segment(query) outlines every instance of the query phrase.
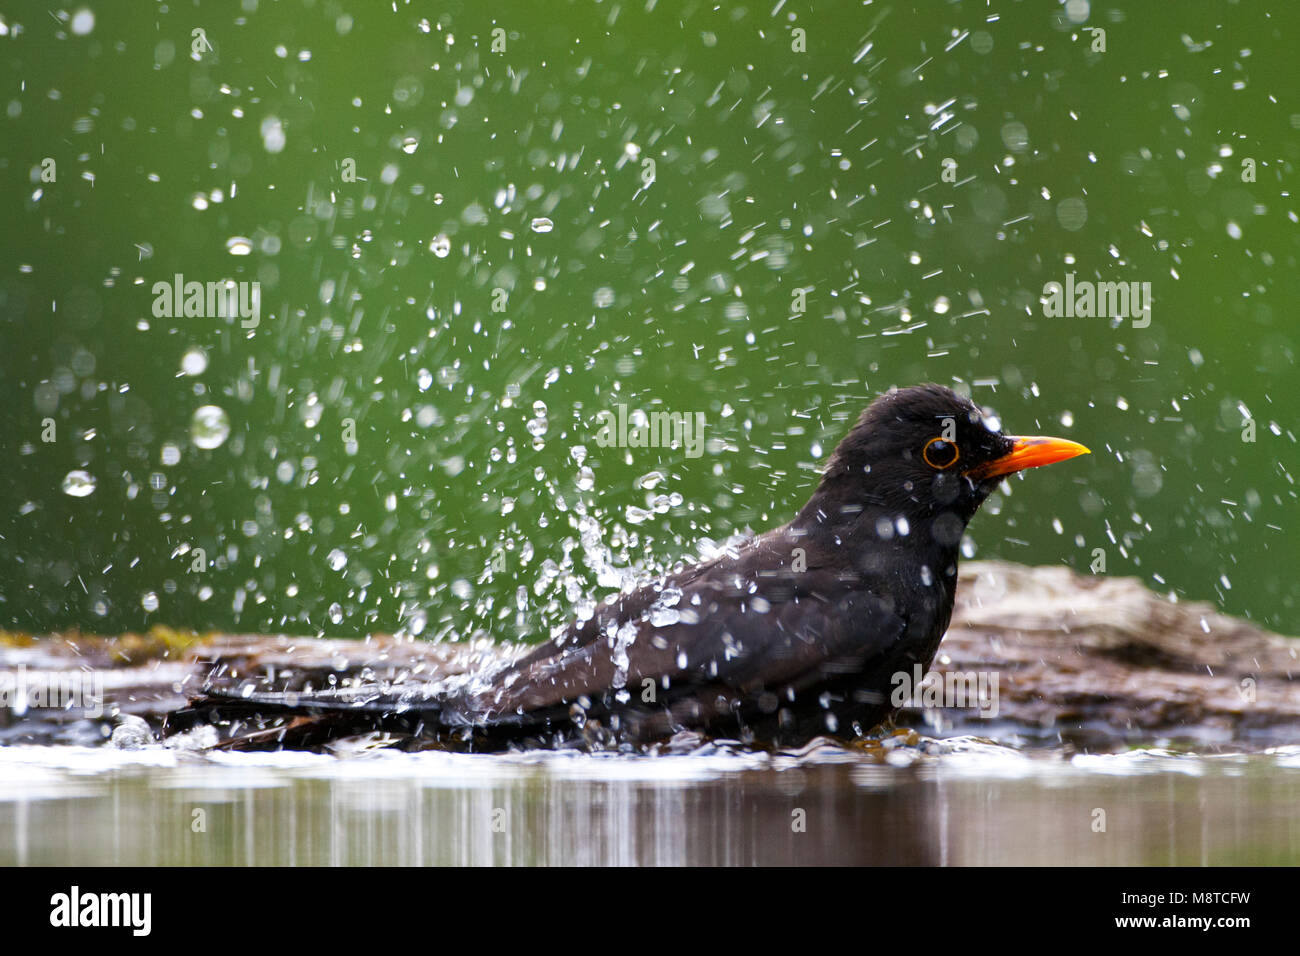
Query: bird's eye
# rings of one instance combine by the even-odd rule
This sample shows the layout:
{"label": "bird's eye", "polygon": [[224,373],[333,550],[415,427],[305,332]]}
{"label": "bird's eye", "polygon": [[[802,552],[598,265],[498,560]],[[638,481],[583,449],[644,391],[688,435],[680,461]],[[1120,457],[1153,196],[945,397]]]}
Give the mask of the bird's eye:
{"label": "bird's eye", "polygon": [[923,458],[927,464],[936,469],[943,470],[954,464],[959,459],[959,449],[955,443],[936,437],[927,442],[923,450]]}

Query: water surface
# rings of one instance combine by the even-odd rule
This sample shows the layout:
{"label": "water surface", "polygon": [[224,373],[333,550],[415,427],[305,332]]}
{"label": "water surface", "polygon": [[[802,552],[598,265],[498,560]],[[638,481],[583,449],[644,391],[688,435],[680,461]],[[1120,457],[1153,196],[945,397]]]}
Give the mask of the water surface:
{"label": "water surface", "polygon": [[885,864],[1195,865],[1300,863],[1300,746],[1254,754],[1182,755],[1155,749],[1096,756],[1022,752],[961,737],[945,744],[898,748],[884,764],[838,747],[815,748],[802,756],[728,752],[652,757],[540,753],[502,756],[372,753],[346,757],[294,753],[195,755],[160,749],[134,752],[68,747],[0,748],[0,864],[147,865],[485,865],[518,864],[620,865]]}

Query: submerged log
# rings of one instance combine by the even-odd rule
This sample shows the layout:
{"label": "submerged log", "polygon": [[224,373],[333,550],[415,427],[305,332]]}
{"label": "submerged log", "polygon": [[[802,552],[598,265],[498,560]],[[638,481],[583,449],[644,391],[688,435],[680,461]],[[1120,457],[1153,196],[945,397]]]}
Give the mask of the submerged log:
{"label": "submerged log", "polygon": [[[954,616],[929,677],[919,688],[900,686],[900,699],[912,698],[898,715],[897,723],[942,733],[967,733],[1104,750],[1165,739],[1243,747],[1300,741],[1300,643],[1222,614],[1206,603],[1174,603],[1149,591],[1137,579],[1082,576],[1064,568],[1032,568],[1001,562],[975,562],[963,567]],[[143,718],[156,733],[167,715],[182,709],[214,673],[227,681],[248,678],[282,687],[322,687],[351,679],[402,681],[472,672],[487,658],[511,651],[483,642],[433,644],[382,635],[360,640],[256,635],[185,635],[158,628],[146,636],[101,637],[0,635],[0,696],[0,743],[95,743],[107,740],[121,715]],[[53,674],[76,675],[84,688],[102,682],[102,713],[84,700],[69,708],[15,700],[15,692]]]}

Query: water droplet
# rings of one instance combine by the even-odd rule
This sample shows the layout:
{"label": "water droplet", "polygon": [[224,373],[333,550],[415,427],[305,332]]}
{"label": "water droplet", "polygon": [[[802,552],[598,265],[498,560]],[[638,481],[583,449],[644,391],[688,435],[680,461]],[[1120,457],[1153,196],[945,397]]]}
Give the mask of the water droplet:
{"label": "water droplet", "polygon": [[650,619],[651,624],[656,627],[665,627],[676,624],[680,621],[681,615],[679,611],[673,608],[657,607],[651,608]]}
{"label": "water droplet", "polygon": [[299,413],[303,421],[304,426],[310,429],[316,427],[323,414],[323,407],[315,393],[311,393],[299,407]]}
{"label": "water droplet", "polygon": [[347,564],[347,557],[341,549],[335,548],[328,553],[327,562],[332,570],[337,571],[342,570]]}
{"label": "water droplet", "polygon": [[249,238],[241,236],[231,236],[226,243],[226,248],[231,255],[238,256],[246,256],[251,254],[252,248],[252,242]]}
{"label": "water droplet", "polygon": [[85,8],[81,8],[74,13],[71,23],[71,29],[73,34],[79,36],[84,36],[89,34],[93,31],[95,23],[95,14],[89,9]]}
{"label": "water droplet", "polygon": [[639,477],[634,481],[634,486],[639,489],[651,490],[658,486],[666,477],[660,472],[656,470]]}
{"label": "water droplet", "polygon": [[407,629],[411,635],[416,636],[420,635],[425,629],[427,625],[427,613],[422,610],[416,610],[410,616]]}
{"label": "water droplet", "polygon": [[450,239],[446,235],[440,234],[432,239],[429,245],[430,250],[439,258],[445,258],[449,255],[451,247]]}
{"label": "water droplet", "polygon": [[68,472],[62,483],[62,490],[71,497],[86,497],[93,493],[97,484],[95,477],[85,470],[78,469]]}
{"label": "water droplet", "polygon": [[190,435],[192,443],[197,447],[204,449],[214,449],[221,446],[229,436],[231,428],[229,416],[221,407],[213,405],[206,405],[198,408],[194,413],[191,420]]}
{"label": "water droplet", "polygon": [[1082,229],[1087,220],[1087,206],[1085,200],[1076,197],[1072,197],[1063,200],[1057,205],[1056,214],[1058,222],[1065,230],[1073,232]]}
{"label": "water droplet", "polygon": [[542,217],[531,219],[530,228],[536,233],[544,234],[551,232],[554,227],[552,220]]}
{"label": "water droplet", "polygon": [[284,150],[286,139],[283,123],[278,117],[273,115],[265,118],[259,128],[265,150],[270,153],[277,154]]}
{"label": "water droplet", "polygon": [[199,376],[208,368],[208,358],[206,352],[200,348],[190,348],[183,356],[181,362],[181,371],[188,376]]}

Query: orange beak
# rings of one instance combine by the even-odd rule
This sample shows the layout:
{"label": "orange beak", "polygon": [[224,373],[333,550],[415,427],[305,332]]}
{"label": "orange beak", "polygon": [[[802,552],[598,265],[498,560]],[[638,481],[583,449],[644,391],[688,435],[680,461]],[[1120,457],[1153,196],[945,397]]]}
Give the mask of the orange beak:
{"label": "orange beak", "polygon": [[967,475],[978,480],[1005,475],[1026,469],[1050,464],[1090,453],[1088,448],[1078,443],[1061,438],[1034,436],[1006,436],[1014,442],[1012,452],[968,471]]}

